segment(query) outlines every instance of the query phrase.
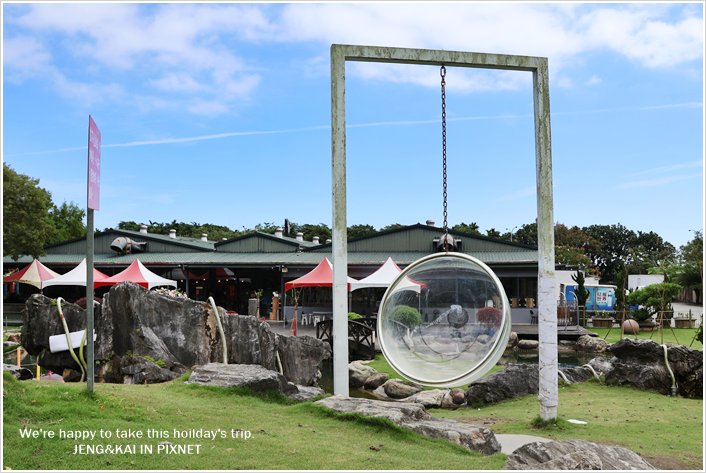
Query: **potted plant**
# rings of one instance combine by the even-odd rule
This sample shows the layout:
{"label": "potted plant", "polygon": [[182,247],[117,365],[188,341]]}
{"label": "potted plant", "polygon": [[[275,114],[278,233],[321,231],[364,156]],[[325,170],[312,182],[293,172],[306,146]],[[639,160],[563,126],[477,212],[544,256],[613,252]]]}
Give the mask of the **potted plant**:
{"label": "potted plant", "polygon": [[676,328],[695,328],[695,316],[694,318],[692,312],[693,311],[689,310],[688,314],[684,313],[680,313],[674,317],[675,325]]}
{"label": "potted plant", "polygon": [[608,328],[612,327],[614,320],[613,316],[610,316],[608,312],[602,310],[595,313],[594,317],[592,318],[593,326],[596,328]]}

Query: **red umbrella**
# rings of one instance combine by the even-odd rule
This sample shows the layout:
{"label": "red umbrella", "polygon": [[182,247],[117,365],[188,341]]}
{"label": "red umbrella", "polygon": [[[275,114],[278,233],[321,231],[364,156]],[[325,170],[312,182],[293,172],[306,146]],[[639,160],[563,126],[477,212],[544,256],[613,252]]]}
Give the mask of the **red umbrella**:
{"label": "red umbrella", "polygon": [[[309,273],[295,280],[285,283],[285,292],[293,288],[306,287],[332,287],[332,265],[327,257],[320,264]],[[358,282],[354,279],[349,277],[347,279],[348,283],[347,288],[349,292],[351,283]]]}
{"label": "red umbrella", "polygon": [[113,285],[126,281],[131,281],[149,289],[155,286],[160,286],[167,285],[176,287],[177,285],[175,281],[163,278],[148,270],[137,258],[127,269],[111,277],[94,283],[94,287]]}
{"label": "red umbrella", "polygon": [[44,282],[60,276],[61,275],[51,270],[45,266],[36,259],[35,258],[31,264],[19,271],[3,278],[3,283],[16,282],[32,285],[40,289],[44,286]]}

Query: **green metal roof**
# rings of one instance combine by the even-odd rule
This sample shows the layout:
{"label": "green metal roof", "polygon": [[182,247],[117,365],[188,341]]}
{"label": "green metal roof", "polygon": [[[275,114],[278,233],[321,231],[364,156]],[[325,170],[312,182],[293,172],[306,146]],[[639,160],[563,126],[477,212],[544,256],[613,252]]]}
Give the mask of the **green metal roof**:
{"label": "green metal roof", "polygon": [[[331,253],[323,253],[303,252],[299,254],[293,252],[283,253],[239,253],[196,252],[192,253],[144,253],[121,256],[117,255],[97,254],[93,256],[95,266],[114,265],[125,266],[138,259],[147,266],[154,265],[175,265],[179,264],[196,265],[218,265],[222,266],[239,265],[316,265],[326,257],[332,259]],[[428,252],[348,252],[348,263],[356,265],[362,264],[381,265],[389,256],[399,265],[406,265],[429,254]],[[464,252],[488,264],[506,263],[513,264],[537,262],[537,251],[512,251],[510,252]],[[45,265],[76,265],[84,258],[86,254],[56,255],[48,255],[38,259]],[[6,256],[3,261],[3,265],[25,265],[31,263],[32,257],[21,257],[16,263]]]}

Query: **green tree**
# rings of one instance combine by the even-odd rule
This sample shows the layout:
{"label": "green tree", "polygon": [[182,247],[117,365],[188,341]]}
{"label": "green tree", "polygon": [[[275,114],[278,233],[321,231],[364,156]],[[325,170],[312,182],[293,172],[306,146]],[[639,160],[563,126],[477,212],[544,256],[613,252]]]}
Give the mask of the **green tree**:
{"label": "green tree", "polygon": [[486,230],[486,236],[487,236],[491,238],[500,239],[502,238],[502,234],[494,228],[493,228]]}
{"label": "green tree", "polygon": [[555,260],[557,264],[576,265],[590,272],[597,270],[587,253],[588,249],[596,251],[600,248],[601,244],[598,240],[584,233],[579,227],[575,226],[570,228],[558,222],[555,226]]}
{"label": "green tree", "polygon": [[53,205],[49,212],[48,219],[49,224],[54,228],[53,236],[48,243],[57,243],[86,236],[86,225],[83,220],[86,215],[86,211],[73,202],[68,204],[65,200],[61,206]]}
{"label": "green tree", "polygon": [[49,210],[52,206],[51,195],[48,191],[38,186],[39,180],[16,172],[3,162],[3,256],[11,256],[16,262],[21,256],[26,255],[36,258],[45,254],[43,247],[53,237],[54,229],[48,221]]}
{"label": "green tree", "polygon": [[326,239],[332,239],[332,229],[322,222],[317,225],[309,224],[304,224],[299,227],[297,231],[303,232],[303,239],[306,241],[312,241],[314,236],[318,236],[320,242],[325,242]]}
{"label": "green tree", "polygon": [[358,224],[348,227],[348,237],[349,239],[363,236],[370,235],[377,233],[377,230],[371,225]]}
{"label": "green tree", "polygon": [[694,232],[694,239],[681,247],[679,253],[680,264],[679,264],[676,276],[676,282],[683,286],[699,293],[703,293],[703,263],[704,259],[703,252],[703,232],[700,230]]}
{"label": "green tree", "polygon": [[633,292],[627,296],[627,303],[632,306],[638,305],[648,312],[647,318],[658,313],[661,309],[667,311],[672,309],[671,304],[672,298],[678,294],[681,290],[680,284],[664,282],[647,286],[639,290]]}
{"label": "green tree", "polygon": [[384,231],[394,229],[403,227],[402,226],[402,225],[398,223],[394,223],[396,224],[387,225],[387,226],[381,228],[380,231]]}
{"label": "green tree", "polygon": [[481,235],[478,224],[475,221],[470,224],[466,224],[462,222],[463,223],[455,225],[450,229],[456,231],[465,233]]}
{"label": "green tree", "polygon": [[527,245],[538,246],[537,226],[536,221],[532,223],[523,225],[514,233],[513,237],[513,241],[518,243],[522,243]]}

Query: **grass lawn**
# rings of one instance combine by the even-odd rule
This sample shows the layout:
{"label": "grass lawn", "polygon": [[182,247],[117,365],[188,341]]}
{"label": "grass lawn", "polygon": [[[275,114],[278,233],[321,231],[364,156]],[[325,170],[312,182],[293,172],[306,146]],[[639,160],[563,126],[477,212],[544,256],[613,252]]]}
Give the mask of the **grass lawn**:
{"label": "grass lawn", "polygon": [[[691,343],[697,330],[698,329],[676,328],[663,328],[659,333],[656,329],[654,332],[644,331],[640,331],[637,335],[637,339],[651,339],[659,344],[664,343],[670,343],[688,346],[691,344],[691,348],[698,350],[703,351],[703,344],[695,340]],[[586,329],[597,334],[601,339],[605,338],[606,342],[610,344],[614,343],[620,340],[620,328],[613,328],[608,335],[609,328],[588,328]],[[625,338],[635,338],[635,335],[625,334]]]}
{"label": "grass lawn", "polygon": [[[178,381],[156,385],[95,384],[95,396],[88,396],[84,384],[30,381],[20,382],[3,372],[3,466],[15,469],[161,469],[291,469],[295,470],[362,469],[410,469],[459,470],[502,469],[506,458],[503,454],[484,456],[445,441],[428,439],[397,427],[389,422],[349,415],[342,416],[310,403],[295,403],[275,394],[257,394],[242,390],[185,385]],[[112,438],[77,441],[72,439],[44,438],[21,438],[19,430],[25,428],[54,432],[57,437],[61,431],[112,431]],[[75,444],[136,445],[137,454],[109,454],[73,455]],[[228,438],[206,439],[173,439],[174,430],[185,431],[193,429],[222,430]],[[165,440],[180,445],[201,445],[199,455],[157,453],[158,444]],[[142,431],[145,437],[149,429],[168,432],[170,438],[116,438],[116,431]],[[246,440],[230,438],[233,428],[252,432],[252,437]],[[139,454],[139,445],[152,445],[154,454]]]}

